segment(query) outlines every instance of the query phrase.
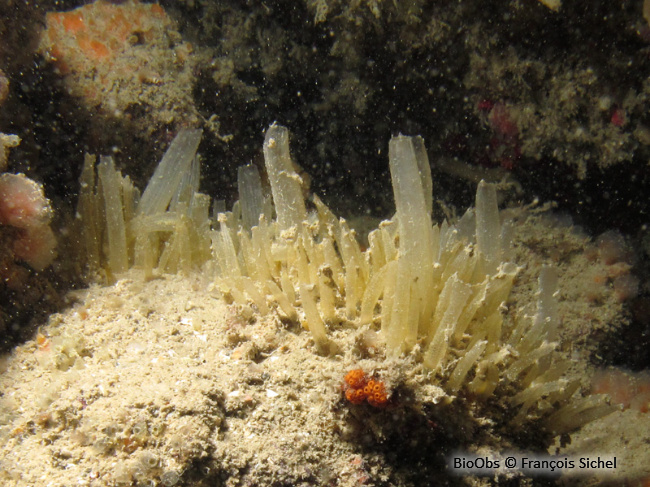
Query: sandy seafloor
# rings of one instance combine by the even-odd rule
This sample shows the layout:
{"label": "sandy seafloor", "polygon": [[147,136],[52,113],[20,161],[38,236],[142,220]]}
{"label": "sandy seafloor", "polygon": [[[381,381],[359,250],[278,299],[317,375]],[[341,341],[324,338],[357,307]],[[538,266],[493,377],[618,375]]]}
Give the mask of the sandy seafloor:
{"label": "sandy seafloor", "polygon": [[[547,485],[548,479],[454,477],[445,472],[446,457],[454,450],[491,452],[516,449],[518,440],[503,420],[510,413],[501,401],[479,406],[463,398],[449,398],[420,368],[414,354],[399,360],[385,360],[379,338],[373,331],[342,323],[330,331],[341,352],[328,358],[317,354],[310,333],[274,314],[262,318],[256,311],[226,304],[216,291],[207,272],[187,276],[163,275],[148,282],[134,269],[109,286],[95,284],[69,295],[69,308],[44,322],[39,335],[2,357],[0,369],[0,484],[6,487],[172,485],[203,486],[270,486]],[[630,267],[620,263],[605,265],[588,238],[547,216],[514,211],[516,233],[511,256],[522,269],[505,310],[506,317],[533,313],[537,274],[542,263],[553,263],[560,268],[559,310],[561,319],[562,351],[573,359],[571,374],[588,383],[600,341],[609,340],[625,322],[623,309],[608,282]],[[650,475],[650,422],[645,413],[621,410],[586,426],[563,448],[534,432],[526,446],[558,453],[616,455],[617,468],[612,477],[570,477],[565,485],[638,485]],[[391,406],[381,409],[346,402],[340,389],[346,372],[357,367],[384,380],[392,395]]]}

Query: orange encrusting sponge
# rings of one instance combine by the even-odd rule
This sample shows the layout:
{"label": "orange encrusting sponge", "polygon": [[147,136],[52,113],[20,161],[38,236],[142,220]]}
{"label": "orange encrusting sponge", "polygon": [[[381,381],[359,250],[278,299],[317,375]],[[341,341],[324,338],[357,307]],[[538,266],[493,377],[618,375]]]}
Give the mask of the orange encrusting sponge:
{"label": "orange encrusting sponge", "polygon": [[135,1],[120,5],[98,1],[70,11],[48,13],[46,17],[46,29],[43,35],[43,45],[46,52],[65,74],[71,71],[84,72],[96,62],[109,62],[121,53],[128,49],[131,43],[138,43],[142,37],[146,40],[151,37],[151,31],[165,28],[171,22],[162,8],[156,4],[143,4]]}
{"label": "orange encrusting sponge", "polygon": [[368,379],[362,369],[354,369],[346,374],[344,378],[344,390],[346,399],[353,404],[361,404],[366,401],[371,405],[375,407],[384,407],[388,402],[388,397],[385,386],[383,382],[375,379]]}

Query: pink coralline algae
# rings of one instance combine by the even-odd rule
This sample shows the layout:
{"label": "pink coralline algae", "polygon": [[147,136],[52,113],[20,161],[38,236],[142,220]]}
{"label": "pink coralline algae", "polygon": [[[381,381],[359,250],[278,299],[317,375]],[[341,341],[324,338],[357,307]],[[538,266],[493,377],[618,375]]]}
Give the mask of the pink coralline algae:
{"label": "pink coralline algae", "polygon": [[592,377],[592,393],[597,394],[608,394],[614,404],[619,404],[625,409],[635,409],[643,413],[648,413],[650,410],[650,371],[644,371],[636,373],[618,369],[601,370]]}
{"label": "pink coralline algae", "polygon": [[521,156],[521,149],[519,139],[519,130],[511,115],[508,107],[503,103],[494,103],[488,100],[479,102],[479,110],[487,112],[487,121],[494,134],[490,141],[489,157],[494,162],[505,169],[512,170]]}
{"label": "pink coralline algae", "polygon": [[3,261],[0,271],[5,280],[14,274],[11,261],[16,260],[23,261],[36,270],[42,270],[50,265],[55,256],[56,239],[50,227],[52,212],[49,202],[45,196],[42,187],[22,174],[1,174],[0,179],[0,228],[2,232],[4,244],[9,241],[8,249],[3,249]]}

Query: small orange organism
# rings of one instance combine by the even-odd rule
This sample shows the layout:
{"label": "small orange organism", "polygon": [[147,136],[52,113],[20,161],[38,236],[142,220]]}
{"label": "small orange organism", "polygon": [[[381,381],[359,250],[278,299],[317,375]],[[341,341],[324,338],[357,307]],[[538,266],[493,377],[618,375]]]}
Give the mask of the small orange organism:
{"label": "small orange organism", "polygon": [[344,379],[346,383],[350,388],[355,389],[362,389],[366,384],[366,379],[365,374],[362,369],[355,369],[350,371],[345,375]]}
{"label": "small orange organism", "polygon": [[50,340],[44,335],[39,331],[36,336],[36,341],[38,348],[38,350],[42,352],[49,351],[50,349]]}
{"label": "small orange organism", "polygon": [[368,379],[362,369],[354,369],[346,374],[344,378],[345,383],[343,387],[346,399],[353,404],[362,404],[365,400],[371,405],[375,407],[382,407],[386,405],[388,401],[388,395],[384,383],[374,378]]}
{"label": "small orange organism", "polygon": [[364,389],[364,393],[366,394],[368,403],[373,406],[377,407],[381,407],[386,404],[388,399],[383,382],[374,380],[370,380],[367,384]]}
{"label": "small orange organism", "polygon": [[361,389],[353,389],[351,388],[345,391],[346,399],[353,404],[361,404],[365,401],[366,397],[365,392]]}

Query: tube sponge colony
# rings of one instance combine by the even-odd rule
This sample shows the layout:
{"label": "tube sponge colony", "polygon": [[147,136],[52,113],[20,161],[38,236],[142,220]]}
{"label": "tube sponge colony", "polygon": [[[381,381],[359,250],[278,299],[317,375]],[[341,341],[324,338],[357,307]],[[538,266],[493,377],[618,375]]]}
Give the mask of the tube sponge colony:
{"label": "tube sponge colony", "polygon": [[183,130],[173,141],[157,168],[149,184],[141,196],[128,177],[123,177],[116,168],[112,157],[101,157],[98,165],[94,157],[86,156],[81,178],[81,188],[77,215],[82,226],[82,244],[89,268],[104,270],[109,279],[133,266],[145,269],[146,275],[150,277],[154,267],[166,272],[188,271],[205,261],[209,255],[209,197],[198,192],[199,174],[199,164],[196,152],[201,135],[201,130]]}
{"label": "tube sponge colony", "polygon": [[581,397],[579,381],[563,378],[570,363],[557,352],[557,269],[544,267],[539,276],[537,311],[532,319],[520,318],[506,326],[502,312],[519,268],[509,261],[509,225],[502,222],[494,186],[481,182],[476,193],[476,208],[468,210],[456,223],[432,224],[432,180],[424,143],[420,137],[393,136],[389,145],[389,160],[397,211],[393,219],[382,222],[368,237],[369,247],[363,251],[345,220],[337,218],[317,196],[305,202],[303,183],[290,156],[288,129],[274,124],[265,132],[264,157],[272,195],[265,194],[256,169],[250,166],[240,170],[240,198],[231,211],[208,217],[209,198],[198,192],[198,131],[181,131],[167,151],[142,197],[105,157],[97,168],[99,182],[95,180],[94,161],[88,157],[83,175],[79,211],[83,223],[82,233],[89,262],[114,276],[132,266],[141,267],[147,277],[159,272],[189,271],[202,265],[224,298],[239,305],[244,315],[276,313],[286,320],[299,321],[311,334],[318,353],[328,356],[341,351],[334,332],[348,327],[380,330],[387,360],[410,355],[435,377],[435,381],[450,395],[462,394],[481,401],[500,394],[517,413],[510,421],[521,424],[531,418],[542,418],[549,432],[562,433],[614,410],[598,395]]}

